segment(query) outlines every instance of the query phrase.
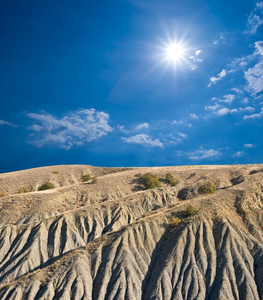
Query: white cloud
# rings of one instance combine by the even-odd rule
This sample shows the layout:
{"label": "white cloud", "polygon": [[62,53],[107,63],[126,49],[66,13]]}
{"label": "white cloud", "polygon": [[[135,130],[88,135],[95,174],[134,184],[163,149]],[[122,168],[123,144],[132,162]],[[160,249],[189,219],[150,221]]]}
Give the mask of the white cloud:
{"label": "white cloud", "polygon": [[255,41],[256,54],[258,54],[262,56],[263,56],[263,41],[257,41],[256,43]]}
{"label": "white cloud", "polygon": [[245,78],[247,81],[247,85],[246,89],[256,94],[263,91],[263,62],[261,62],[257,64],[252,68],[249,68],[248,71],[245,72]]}
{"label": "white cloud", "polygon": [[249,17],[247,23],[247,31],[246,29],[245,33],[250,34],[255,34],[257,30],[257,29],[263,22],[263,21],[260,16],[259,16],[253,12],[252,12]]}
{"label": "white cloud", "polygon": [[242,67],[246,66],[255,56],[255,53],[252,53],[252,54],[245,56],[233,59],[229,65],[228,63],[228,69],[229,67],[228,73],[232,73],[236,71]]}
{"label": "white cloud", "polygon": [[171,123],[174,124],[181,125],[185,123],[181,120],[177,121],[178,120],[175,120]]}
{"label": "white cloud", "polygon": [[17,127],[17,125],[11,123],[3,120],[0,120],[0,125],[7,125],[13,127]]}
{"label": "white cloud", "polygon": [[196,114],[192,113],[191,115],[190,113],[190,117],[193,119],[198,119],[198,116]]}
{"label": "white cloud", "polygon": [[220,80],[227,75],[228,71],[225,69],[221,69],[223,70],[219,73],[218,73],[216,77],[212,77],[210,78],[210,82],[208,86],[209,87],[211,87],[213,83],[214,84],[218,83],[216,82]]}
{"label": "white cloud", "polygon": [[136,125],[136,130],[146,129],[149,128],[149,124],[147,123],[143,123],[139,124],[137,127]]}
{"label": "white cloud", "polygon": [[209,110],[214,111],[216,110],[221,106],[217,104],[210,106],[205,106],[205,110]]}
{"label": "white cloud", "polygon": [[240,157],[244,155],[244,151],[239,151],[235,153],[231,156],[236,157]]}
{"label": "white cloud", "polygon": [[216,45],[224,41],[225,39],[223,35],[221,35],[219,39],[214,41],[213,44]]}
{"label": "white cloud", "polygon": [[263,108],[260,109],[262,110],[258,113],[250,115],[246,115],[242,118],[245,120],[248,119],[252,119],[259,118],[263,117]]}
{"label": "white cloud", "polygon": [[238,94],[242,93],[243,91],[237,88],[232,88],[232,90]]}
{"label": "white cloud", "polygon": [[255,110],[255,108],[250,106],[248,106],[242,109],[245,111],[254,112]]}
{"label": "white cloud", "polygon": [[218,116],[222,116],[230,113],[230,110],[227,108],[222,108],[220,109],[216,112],[214,113],[217,114]]}
{"label": "white cloud", "polygon": [[253,148],[255,146],[253,144],[249,143],[248,144],[244,144],[244,147],[249,148]]}
{"label": "white cloud", "polygon": [[231,102],[235,99],[235,95],[229,94],[226,95],[225,96],[224,94],[223,99],[219,100],[219,102],[229,103],[233,103]]}
{"label": "white cloud", "polygon": [[205,159],[214,159],[221,155],[221,153],[219,151],[212,149],[207,150],[203,149],[201,149],[196,151],[192,153],[191,154],[190,159],[194,160]]}
{"label": "white cloud", "polygon": [[258,15],[262,15],[263,9],[263,1],[259,2],[257,2],[254,11],[252,11],[248,18],[246,28],[247,28],[245,32],[247,34],[255,34],[258,28],[262,23],[263,25],[263,19]]}
{"label": "white cloud", "polygon": [[243,104],[247,104],[249,101],[247,97],[245,98],[241,101]]}
{"label": "white cloud", "polygon": [[118,124],[117,126],[120,131],[127,134],[131,132],[130,131],[126,129],[124,125],[120,125]]}
{"label": "white cloud", "polygon": [[[215,84],[227,75],[231,73],[233,73],[239,70],[244,68],[248,63],[255,59],[255,57],[259,55],[263,58],[263,41],[257,41],[255,44],[255,50],[252,54],[242,57],[233,59],[230,64],[227,65],[226,68],[222,69],[222,71],[215,76],[210,77],[210,81],[207,87],[211,88],[210,87]],[[245,77],[249,82],[253,80],[253,84],[249,85],[248,85],[247,89],[255,87],[254,81],[257,81],[257,90],[259,90],[259,86],[261,85],[262,77],[258,78],[262,73],[260,72],[262,68],[262,60],[260,60],[260,61],[255,67],[250,69],[246,72],[245,73]],[[237,93],[241,93],[242,91],[236,88],[231,89]]]}
{"label": "white cloud", "polygon": [[238,112],[238,110],[236,109],[229,109],[224,107],[224,108],[219,109],[217,112],[214,113],[219,116],[223,116],[229,114]]}
{"label": "white cloud", "polygon": [[112,127],[108,124],[109,114],[93,109],[84,109],[69,114],[61,118],[58,118],[44,112],[39,114],[35,113],[30,113],[26,115],[36,122],[31,126],[28,129],[34,132],[31,136],[33,140],[30,142],[38,147],[46,145],[56,144],[65,149],[69,149],[74,145],[82,145],[86,142],[90,142],[99,138],[113,131]]}
{"label": "white cloud", "polygon": [[[190,56],[189,58],[193,60],[194,62],[201,63],[203,62],[203,58],[196,57],[199,56],[202,52],[202,50],[196,50],[194,55]],[[197,69],[197,65],[195,64],[190,64],[191,71],[192,70],[193,70]]]}
{"label": "white cloud", "polygon": [[138,134],[127,138],[123,137],[121,138],[125,143],[138,144],[145,146],[156,147],[163,147],[163,143],[158,139],[153,140],[151,137],[145,134]]}
{"label": "white cloud", "polygon": [[178,135],[183,138],[186,138],[187,136],[188,135],[180,132],[179,131]]}

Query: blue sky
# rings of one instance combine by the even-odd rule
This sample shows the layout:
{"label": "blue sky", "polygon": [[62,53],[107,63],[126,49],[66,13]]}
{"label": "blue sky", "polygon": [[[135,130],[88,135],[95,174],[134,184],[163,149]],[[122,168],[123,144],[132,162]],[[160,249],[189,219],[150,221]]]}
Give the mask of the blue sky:
{"label": "blue sky", "polygon": [[[236,1],[186,0],[182,1],[160,0],[42,1],[13,1],[1,0],[0,5],[0,131],[2,143],[0,149],[0,173],[41,166],[60,164],[89,164],[99,166],[158,166],[177,165],[262,163],[263,151],[262,127],[263,115],[263,1]],[[181,48],[175,59],[169,55],[174,46]]]}

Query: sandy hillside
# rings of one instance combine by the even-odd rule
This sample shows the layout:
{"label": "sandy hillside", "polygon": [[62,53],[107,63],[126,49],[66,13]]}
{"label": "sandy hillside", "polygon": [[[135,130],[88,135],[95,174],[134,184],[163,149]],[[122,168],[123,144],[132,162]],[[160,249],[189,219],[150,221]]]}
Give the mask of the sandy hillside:
{"label": "sandy hillside", "polygon": [[[263,165],[161,167],[151,168],[103,168],[81,165],[46,167],[9,173],[0,174],[0,270],[0,299],[74,299],[79,300],[90,299],[180,299],[228,299],[252,299],[263,300]],[[156,174],[161,183],[160,187],[145,189],[142,175],[148,172]],[[200,193],[200,187],[210,182],[217,186],[214,193]],[[90,181],[82,182],[81,177],[85,174],[98,177],[98,182],[94,184]],[[52,182],[56,188],[43,191],[37,190],[46,181]],[[176,183],[173,187],[165,181],[166,173],[172,173]],[[197,210],[192,216],[185,216],[185,212],[190,204]],[[20,189],[26,187],[28,192],[22,194]]]}

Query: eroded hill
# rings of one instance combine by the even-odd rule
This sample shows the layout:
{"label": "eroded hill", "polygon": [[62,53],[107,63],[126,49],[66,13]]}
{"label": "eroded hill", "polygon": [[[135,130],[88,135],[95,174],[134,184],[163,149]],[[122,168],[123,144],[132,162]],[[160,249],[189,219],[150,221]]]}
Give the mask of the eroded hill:
{"label": "eroded hill", "polygon": [[[40,168],[4,174],[0,175],[0,224],[0,299],[177,299],[256,299],[263,300],[263,165],[247,165],[245,166],[213,166],[138,168],[99,168],[88,166],[59,166]],[[148,172],[156,174],[161,183],[160,187],[145,190],[142,175]],[[212,182],[218,188],[214,194],[200,194],[199,187],[207,182]],[[82,182],[81,177],[88,173],[99,178],[97,183]],[[44,191],[38,191],[39,186],[48,181],[52,182],[56,188]],[[186,218],[183,213],[190,204],[197,209],[197,213]],[[177,181],[173,187],[165,182],[165,177],[169,171]],[[21,187],[27,187],[30,192],[18,193]],[[173,223],[174,219],[179,220],[178,224]]]}

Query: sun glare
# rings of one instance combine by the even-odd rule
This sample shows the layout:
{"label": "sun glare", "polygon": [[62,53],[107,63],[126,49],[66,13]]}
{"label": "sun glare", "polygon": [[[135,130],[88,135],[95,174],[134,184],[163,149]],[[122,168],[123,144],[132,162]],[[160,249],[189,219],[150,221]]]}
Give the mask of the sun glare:
{"label": "sun glare", "polygon": [[179,44],[175,43],[168,45],[166,49],[166,56],[167,60],[168,60],[173,63],[176,63],[183,59],[183,58],[185,54],[185,50],[183,46]]}

